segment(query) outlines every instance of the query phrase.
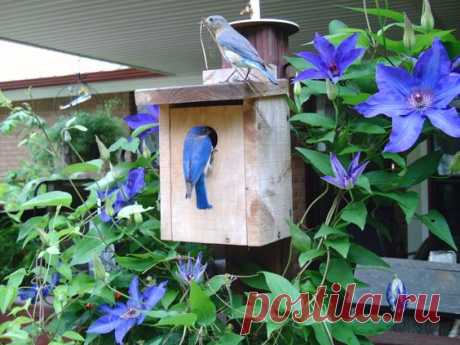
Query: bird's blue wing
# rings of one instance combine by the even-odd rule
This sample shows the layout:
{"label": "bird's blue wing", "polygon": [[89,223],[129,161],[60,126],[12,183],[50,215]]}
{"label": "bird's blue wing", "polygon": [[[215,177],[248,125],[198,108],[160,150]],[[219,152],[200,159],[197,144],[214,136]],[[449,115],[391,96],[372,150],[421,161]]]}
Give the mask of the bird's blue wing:
{"label": "bird's blue wing", "polygon": [[265,65],[264,61],[262,59],[259,55],[257,51],[248,40],[234,29],[230,27],[230,28],[223,30],[216,38],[217,42],[221,47],[232,51],[238,54],[244,59],[255,62]]}
{"label": "bird's blue wing", "polygon": [[206,135],[192,135],[188,134],[184,142],[183,157],[183,169],[185,180],[195,185],[198,180],[203,173],[206,166],[210,158],[212,150],[212,143],[210,138]]}

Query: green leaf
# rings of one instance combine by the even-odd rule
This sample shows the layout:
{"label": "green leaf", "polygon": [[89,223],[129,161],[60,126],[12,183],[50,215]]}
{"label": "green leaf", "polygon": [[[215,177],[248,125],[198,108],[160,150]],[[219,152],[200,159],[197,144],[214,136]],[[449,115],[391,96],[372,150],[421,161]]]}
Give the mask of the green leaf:
{"label": "green leaf", "polygon": [[326,240],[325,243],[327,246],[332,248],[338,252],[342,257],[347,258],[348,252],[349,252],[350,244],[349,240],[346,238],[339,238],[331,240]]}
{"label": "green leaf", "polygon": [[105,243],[98,238],[86,237],[77,241],[73,248],[68,248],[73,250],[73,254],[71,262],[71,266],[89,263],[94,255],[98,255],[102,252],[105,247]]}
{"label": "green leaf", "polygon": [[[327,273],[326,278],[329,282],[335,282],[340,283],[342,287],[354,282],[354,275],[351,267],[344,259],[338,258],[331,258]],[[322,264],[320,268],[321,273],[324,274],[325,264]]]}
{"label": "green leaf", "polygon": [[412,186],[416,185],[424,181],[429,177],[435,174],[437,171],[442,154],[440,151],[435,151],[417,160],[413,164],[409,165],[404,176],[401,177],[400,186],[403,188],[408,188]]}
{"label": "green leaf", "polygon": [[381,155],[386,159],[392,160],[395,163],[404,170],[406,167],[406,160],[398,154],[394,153],[386,152]]}
{"label": "green leaf", "polygon": [[140,143],[140,141],[138,138],[132,137],[130,141],[128,141],[128,139],[124,137],[123,137],[119,139],[109,147],[109,152],[114,152],[121,149],[129,152],[136,153]]}
{"label": "green leaf", "polygon": [[446,220],[443,215],[436,210],[430,210],[427,214],[423,215],[416,216],[425,224],[432,234],[436,236],[440,239],[446,243],[452,248],[457,251],[458,250],[454,240],[452,236],[450,228]]}
{"label": "green leaf", "polygon": [[360,345],[360,342],[349,325],[343,322],[338,322],[331,325],[332,329],[332,335],[335,339],[344,344],[351,345]]}
{"label": "green leaf", "polygon": [[362,175],[360,175],[355,185],[365,190],[367,193],[372,194],[372,191],[370,186],[370,182],[368,178],[366,176]]}
{"label": "green leaf", "polygon": [[223,335],[216,341],[209,344],[211,345],[236,345],[240,344],[244,337],[236,334],[234,333],[227,333]]}
{"label": "green leaf", "polygon": [[367,8],[365,11],[363,8],[351,7],[345,7],[353,11],[364,13],[366,12],[371,15],[392,19],[398,22],[404,22],[404,15],[401,13],[397,11],[381,8]]}
{"label": "green leaf", "polygon": [[321,127],[327,129],[335,129],[336,125],[334,120],[323,113],[301,113],[297,114],[290,118],[290,122],[298,122],[306,124],[315,127]]}
{"label": "green leaf", "polygon": [[147,124],[139,127],[134,130],[131,135],[133,137],[137,137],[144,132],[152,128],[157,127],[158,127],[158,125],[157,123],[153,123],[151,124]]}
{"label": "green leaf", "polygon": [[21,268],[19,269],[7,276],[8,280],[8,284],[7,282],[8,287],[16,288],[20,286],[26,274],[26,270],[23,268]]}
{"label": "green leaf", "polygon": [[349,250],[348,256],[349,260],[357,264],[368,266],[385,267],[390,267],[381,257],[369,250],[365,248],[354,243],[352,243]]}
{"label": "green leaf", "polygon": [[385,131],[386,132],[384,128],[375,124],[368,122],[364,120],[357,120],[359,121],[354,121],[350,127],[351,131],[356,133],[375,134],[385,134]]}
{"label": "green leaf", "polygon": [[319,257],[323,256],[325,254],[325,250],[321,249],[316,249],[316,248],[304,252],[299,256],[298,260],[301,267],[305,265],[307,262]]}
{"label": "green leaf", "polygon": [[339,20],[335,19],[331,21],[330,21],[328,26],[329,32],[329,34],[333,34],[342,33],[344,29],[348,27],[345,23]]}
{"label": "green leaf", "polygon": [[366,223],[367,214],[367,210],[365,205],[363,201],[354,202],[349,204],[342,210],[341,217],[344,221],[355,224],[363,231]]}
{"label": "green leaf", "polygon": [[460,151],[455,154],[450,163],[449,170],[451,174],[455,174],[460,172]]}
{"label": "green leaf", "polygon": [[0,310],[2,314],[5,314],[10,307],[14,301],[16,297],[18,289],[14,287],[11,287],[2,285],[1,287],[0,285]]}
{"label": "green leaf", "polygon": [[183,313],[185,314],[181,314],[162,318],[158,323],[155,324],[158,326],[185,326],[189,327],[194,325],[197,320],[197,315],[193,313]]}
{"label": "green leaf", "polygon": [[288,294],[294,301],[298,298],[300,294],[299,289],[294,286],[290,281],[283,277],[275,273],[269,272],[264,271],[263,273],[265,277],[266,282],[271,292],[277,295],[284,294]]}
{"label": "green leaf", "polygon": [[60,206],[65,207],[70,207],[72,200],[72,196],[68,193],[60,191],[54,191],[41,194],[27,201],[21,205],[21,210],[26,210],[35,208]]}
{"label": "green leaf", "polygon": [[180,291],[172,289],[168,289],[163,297],[160,302],[162,306],[166,309],[168,309],[171,304],[172,303],[173,303]]}
{"label": "green leaf", "polygon": [[214,276],[206,282],[206,293],[208,296],[212,296],[216,294],[227,282],[229,282],[230,277],[224,274],[222,275],[218,275]]}
{"label": "green leaf", "polygon": [[329,156],[323,153],[316,151],[304,148],[295,148],[300,153],[302,157],[307,163],[311,164],[320,172],[324,175],[330,176],[333,174],[330,162]]}
{"label": "green leaf", "polygon": [[405,214],[406,222],[409,223],[413,217],[416,210],[418,206],[419,198],[418,193],[411,191],[407,192],[398,192],[378,193],[375,194],[386,197],[391,199],[397,202],[400,207]]}
{"label": "green leaf", "polygon": [[103,161],[100,159],[96,159],[90,161],[79,163],[68,165],[63,169],[62,173],[67,176],[77,173],[99,173],[101,170],[103,165]]}
{"label": "green leaf", "polygon": [[311,249],[311,242],[312,242],[309,236],[296,224],[292,222],[289,222],[289,227],[292,238],[292,243],[293,245],[298,251],[303,252],[308,250]]}
{"label": "green leaf", "polygon": [[365,336],[374,336],[385,332],[392,328],[393,324],[392,322],[385,322],[382,320],[376,323],[371,320],[364,322],[360,322],[354,319],[350,324],[350,325],[354,333],[358,335]]}
{"label": "green leaf", "polygon": [[315,235],[314,238],[315,239],[322,238],[320,237],[337,236],[347,236],[349,235],[337,229],[327,225],[323,224]]}
{"label": "green leaf", "polygon": [[191,286],[189,302],[191,310],[197,316],[197,320],[200,325],[204,326],[212,324],[216,319],[216,308],[214,304],[206,293],[201,289],[199,285],[192,281]]}
{"label": "green leaf", "polygon": [[82,337],[79,333],[72,331],[66,331],[62,336],[69,339],[82,342],[85,341],[84,337]]}
{"label": "green leaf", "polygon": [[332,344],[330,339],[326,330],[326,326],[328,328],[330,333],[330,326],[325,322],[320,322],[322,323],[317,323],[310,325],[313,329],[315,337],[317,341],[320,345],[335,345],[333,344]]}
{"label": "green leaf", "polygon": [[304,59],[304,58],[296,56],[286,56],[284,57],[287,62],[294,67],[294,69],[298,71],[302,71],[308,68],[311,68],[312,66],[309,62]]}
{"label": "green leaf", "polygon": [[374,171],[363,174],[362,176],[367,177],[371,185],[382,191],[389,191],[400,188],[400,178],[397,174],[384,171]]}
{"label": "green leaf", "polygon": [[149,255],[144,255],[140,256],[127,256],[123,257],[118,255],[116,258],[117,263],[124,268],[135,271],[139,272],[143,272],[147,270],[163,258],[155,258]]}

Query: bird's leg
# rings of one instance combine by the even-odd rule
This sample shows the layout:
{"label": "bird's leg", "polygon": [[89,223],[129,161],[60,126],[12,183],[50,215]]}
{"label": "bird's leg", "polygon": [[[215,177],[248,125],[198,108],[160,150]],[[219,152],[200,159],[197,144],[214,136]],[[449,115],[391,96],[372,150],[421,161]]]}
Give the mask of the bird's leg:
{"label": "bird's leg", "polygon": [[237,68],[234,68],[232,72],[226,79],[224,82],[225,83],[229,82],[230,80],[237,71]]}
{"label": "bird's leg", "polygon": [[247,72],[245,78],[242,80],[247,81],[251,71],[250,67],[249,69],[248,67]]}

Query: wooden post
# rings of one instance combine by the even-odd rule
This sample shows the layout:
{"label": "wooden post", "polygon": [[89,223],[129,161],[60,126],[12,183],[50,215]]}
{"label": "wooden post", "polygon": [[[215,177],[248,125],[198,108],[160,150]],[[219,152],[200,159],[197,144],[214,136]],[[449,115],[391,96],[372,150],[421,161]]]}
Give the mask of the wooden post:
{"label": "wooden post", "polygon": [[[247,38],[254,46],[266,63],[275,65],[277,69],[277,74],[278,78],[282,78],[286,77],[286,68],[287,64],[284,58],[288,51],[289,36],[298,31],[299,27],[295,23],[287,21],[272,19],[259,19],[257,20],[243,20],[230,23],[233,27]],[[255,248],[247,247],[226,246],[225,251],[227,270],[232,273],[238,273],[242,272],[241,268],[249,263],[254,263],[259,265],[264,269],[270,270],[281,274],[289,254],[289,239],[260,247]],[[305,166],[301,160],[297,157],[292,157],[292,164],[293,188],[293,215],[294,219],[299,218],[305,208],[306,193],[305,190]],[[227,68],[231,66],[223,59],[223,67]]]}

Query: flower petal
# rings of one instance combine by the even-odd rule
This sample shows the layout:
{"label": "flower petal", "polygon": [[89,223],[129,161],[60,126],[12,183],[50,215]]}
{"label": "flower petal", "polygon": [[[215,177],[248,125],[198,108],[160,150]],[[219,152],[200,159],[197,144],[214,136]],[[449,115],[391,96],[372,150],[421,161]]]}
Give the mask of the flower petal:
{"label": "flower petal", "polygon": [[340,71],[340,74],[343,74],[349,66],[364,55],[365,49],[359,48],[360,49],[355,49],[351,50],[348,54],[341,59],[337,61],[338,67]]}
{"label": "flower petal", "polygon": [[87,331],[87,333],[104,334],[109,333],[115,329],[115,328],[124,320],[119,317],[112,315],[105,315],[93,322],[90,326]]}
{"label": "flower petal", "polygon": [[391,92],[395,94],[399,94],[405,98],[411,93],[412,89],[416,84],[416,80],[403,68],[386,66],[382,64],[378,64],[376,70],[376,81],[380,91],[384,91]]}
{"label": "flower petal", "polygon": [[413,111],[409,107],[405,99],[399,94],[394,92],[381,91],[369,97],[366,101],[356,105],[354,109],[366,117],[372,117],[383,114],[391,117],[395,117],[405,115]]}
{"label": "flower petal", "polygon": [[324,69],[327,67],[326,66],[323,60],[317,55],[313,53],[306,51],[302,52],[295,54],[303,58],[309,62],[311,64],[318,69]]}
{"label": "flower petal", "polygon": [[122,320],[116,328],[115,331],[115,339],[117,343],[117,344],[121,345],[123,344],[123,340],[125,336],[129,331],[132,327],[134,327],[136,323],[136,319],[122,319]]}
{"label": "flower petal", "polygon": [[324,79],[328,78],[328,76],[322,72],[315,69],[308,69],[298,73],[298,74],[293,80],[293,82],[304,81],[302,80],[319,79]]}
{"label": "flower petal", "polygon": [[336,50],[336,59],[338,60],[342,59],[351,51],[356,48],[357,41],[359,37],[358,33],[354,33],[340,43]]}
{"label": "flower petal", "polygon": [[350,177],[353,183],[353,185],[355,185],[358,179],[362,174],[366,168],[369,163],[369,161],[366,161],[364,162],[356,168],[353,171],[350,175]]}
{"label": "flower petal", "polygon": [[328,65],[334,62],[335,52],[335,47],[325,38],[318,33],[316,33],[315,36],[314,41],[314,45],[316,49],[319,53],[322,60]]}
{"label": "flower petal", "polygon": [[123,192],[127,195],[128,199],[132,198],[136,195],[143,189],[145,185],[144,174],[144,168],[135,168],[137,169],[132,169],[129,171],[127,179],[123,187]]}
{"label": "flower petal", "polygon": [[347,172],[344,168],[342,164],[339,160],[336,155],[332,153],[330,157],[331,166],[335,176],[338,180],[343,181],[344,181],[347,176]]}
{"label": "flower petal", "polygon": [[150,310],[162,299],[166,292],[166,289],[167,281],[165,281],[155,286],[151,286],[147,288],[146,289],[143,294],[144,304],[144,309],[148,311]]}
{"label": "flower petal", "polygon": [[451,71],[451,63],[449,57],[445,48],[437,37],[433,42],[432,47],[421,54],[414,68],[414,76],[421,81],[422,86],[429,88],[434,88],[440,79],[448,75]]}
{"label": "flower petal", "polygon": [[437,108],[444,108],[448,106],[460,93],[460,74],[451,74],[441,79],[434,91],[434,96],[435,98],[433,104],[435,104]]}
{"label": "flower petal", "polygon": [[352,161],[349,166],[348,169],[348,173],[349,175],[355,170],[359,167],[359,163],[361,152],[357,152],[353,157]]}
{"label": "flower petal", "polygon": [[125,304],[121,303],[118,303],[112,308],[106,304],[103,304],[98,307],[98,311],[102,313],[107,314],[119,316],[123,314],[127,311],[127,307]]}
{"label": "flower petal", "polygon": [[335,177],[329,176],[324,176],[320,178],[325,181],[330,184],[331,184],[339,188],[340,189],[346,189],[346,188],[342,182],[343,181],[341,181]]}
{"label": "flower petal", "polygon": [[427,116],[433,125],[448,135],[452,137],[456,137],[456,138],[460,137],[460,117],[457,112],[456,108],[450,108],[448,109],[430,109],[425,112]]}
{"label": "flower petal", "polygon": [[412,114],[405,116],[397,116],[393,117],[392,124],[392,131],[390,136],[390,140],[384,150],[386,152],[392,152],[396,153],[405,151],[413,146],[416,142],[422,132],[423,126],[425,120],[423,116],[417,112],[413,112]]}
{"label": "flower petal", "polygon": [[141,292],[140,294],[139,287],[139,280],[138,276],[134,276],[131,281],[129,288],[129,292],[130,300],[136,307],[140,308],[142,303]]}

